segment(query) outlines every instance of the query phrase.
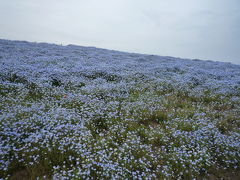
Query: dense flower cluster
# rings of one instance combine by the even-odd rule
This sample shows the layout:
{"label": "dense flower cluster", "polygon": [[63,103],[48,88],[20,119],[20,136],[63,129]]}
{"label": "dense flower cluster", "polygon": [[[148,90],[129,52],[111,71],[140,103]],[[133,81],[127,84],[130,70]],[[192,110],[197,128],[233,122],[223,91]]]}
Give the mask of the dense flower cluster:
{"label": "dense flower cluster", "polygon": [[235,177],[239,171],[240,155],[240,66],[229,63],[183,59],[170,57],[119,52],[89,47],[83,47],[71,45],[65,46],[60,46],[52,44],[17,41],[0,40],[0,178],[15,178],[20,176],[24,179],[30,178],[75,179],[81,178],[86,179],[116,178],[127,179],[191,178],[206,177]]}

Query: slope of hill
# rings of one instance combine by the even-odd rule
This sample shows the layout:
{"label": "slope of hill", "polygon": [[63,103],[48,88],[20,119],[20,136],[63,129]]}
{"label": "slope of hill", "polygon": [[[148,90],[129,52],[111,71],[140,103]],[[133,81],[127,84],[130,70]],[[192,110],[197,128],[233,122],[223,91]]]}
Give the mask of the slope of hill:
{"label": "slope of hill", "polygon": [[64,46],[42,43],[33,43],[18,41],[0,40],[0,178],[12,179],[61,178],[72,179],[77,178],[121,178],[147,179],[154,178],[182,178],[186,179],[204,177],[216,179],[221,177],[228,178],[239,178],[240,145],[240,65],[211,61],[191,60],[169,57],[120,52],[90,47],[83,47],[71,45]]}

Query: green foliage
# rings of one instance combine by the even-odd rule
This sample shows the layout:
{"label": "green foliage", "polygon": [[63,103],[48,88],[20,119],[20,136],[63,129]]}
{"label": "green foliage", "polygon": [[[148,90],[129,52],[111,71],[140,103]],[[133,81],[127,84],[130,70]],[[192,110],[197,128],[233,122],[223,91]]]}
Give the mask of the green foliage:
{"label": "green foliage", "polygon": [[26,84],[28,82],[25,78],[20,76],[15,73],[11,74],[9,74],[5,76],[5,80],[6,80],[12,83],[19,83]]}
{"label": "green foliage", "polygon": [[52,78],[51,82],[52,86],[58,87],[62,85],[62,84],[61,80],[56,78]]}
{"label": "green foliage", "polygon": [[177,125],[177,129],[183,131],[190,132],[195,130],[195,129],[191,123],[187,122],[179,122]]}
{"label": "green foliage", "polygon": [[43,92],[39,89],[35,83],[28,83],[26,87],[28,90],[27,94],[25,96],[25,100],[33,101],[37,101],[42,99],[44,96]]}

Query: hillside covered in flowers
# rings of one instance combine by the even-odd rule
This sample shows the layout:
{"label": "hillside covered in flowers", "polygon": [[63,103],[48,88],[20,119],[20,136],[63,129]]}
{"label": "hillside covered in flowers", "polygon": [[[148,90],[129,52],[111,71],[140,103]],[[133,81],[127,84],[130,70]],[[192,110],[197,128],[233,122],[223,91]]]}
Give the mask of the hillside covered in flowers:
{"label": "hillside covered in flowers", "polygon": [[240,65],[220,62],[183,59],[170,57],[121,52],[91,47],[84,47],[72,45],[63,46],[44,43],[32,43],[21,41],[0,40],[0,178],[7,179],[141,179],[190,179],[203,177],[216,179],[221,178],[231,179],[240,178]]}

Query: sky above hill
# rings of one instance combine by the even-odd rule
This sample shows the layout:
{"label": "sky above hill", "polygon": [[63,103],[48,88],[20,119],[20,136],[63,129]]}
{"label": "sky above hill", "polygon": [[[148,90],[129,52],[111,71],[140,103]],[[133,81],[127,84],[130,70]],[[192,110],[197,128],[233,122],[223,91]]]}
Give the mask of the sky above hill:
{"label": "sky above hill", "polygon": [[98,47],[125,51],[151,54],[166,55],[185,58],[194,58],[208,60],[226,61],[240,64],[240,0],[136,0],[43,0],[39,1],[33,0],[0,0],[0,39],[22,40],[63,44],[75,44],[85,46],[94,46]]}

